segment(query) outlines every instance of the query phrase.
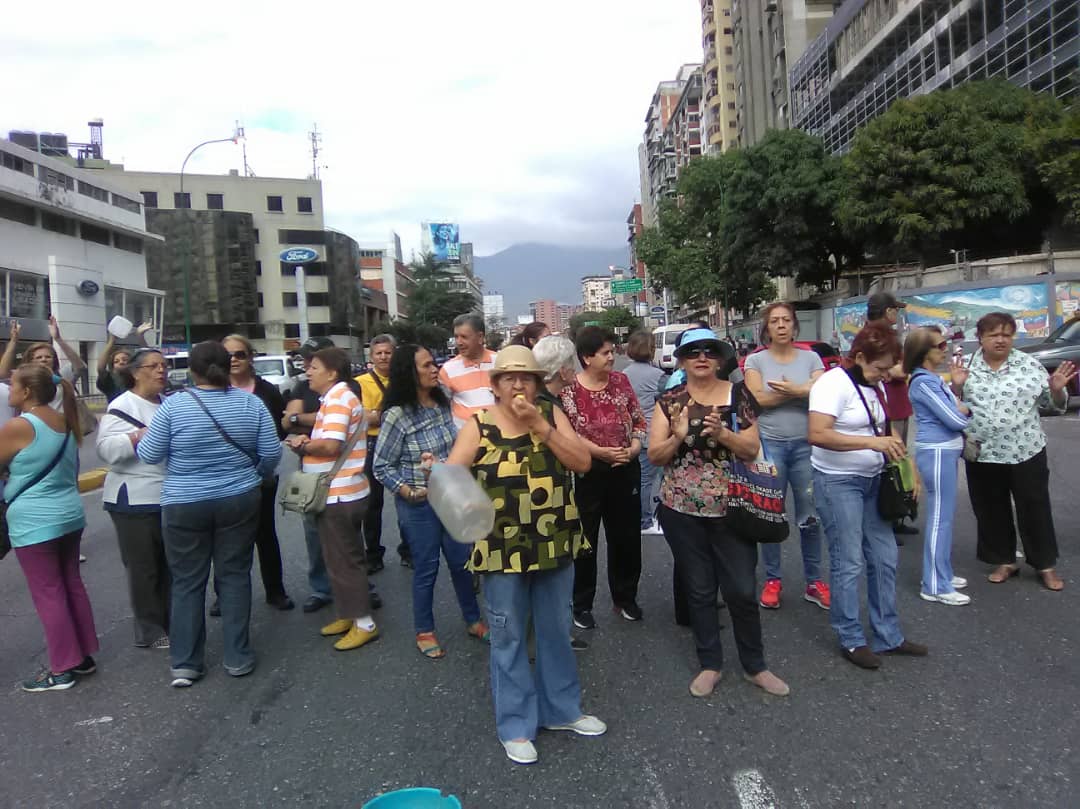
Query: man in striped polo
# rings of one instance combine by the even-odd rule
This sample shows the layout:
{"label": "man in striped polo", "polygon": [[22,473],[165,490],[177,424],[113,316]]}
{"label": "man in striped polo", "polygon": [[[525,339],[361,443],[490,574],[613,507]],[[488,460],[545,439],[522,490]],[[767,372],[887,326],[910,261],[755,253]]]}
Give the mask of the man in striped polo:
{"label": "man in striped polo", "polygon": [[495,353],[485,347],[486,336],[484,322],[480,315],[471,313],[458,316],[454,321],[454,334],[458,355],[444,364],[439,373],[439,381],[451,398],[454,421],[459,430],[474,413],[491,407],[495,402],[488,372],[494,367]]}

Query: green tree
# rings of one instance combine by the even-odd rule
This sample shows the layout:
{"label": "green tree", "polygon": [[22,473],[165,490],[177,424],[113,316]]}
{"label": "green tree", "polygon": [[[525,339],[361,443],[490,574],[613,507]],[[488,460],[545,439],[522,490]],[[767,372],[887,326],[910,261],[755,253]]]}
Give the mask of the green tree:
{"label": "green tree", "polygon": [[583,311],[571,317],[568,322],[568,338],[572,340],[576,339],[576,334],[581,327],[591,322],[603,322],[604,311]]}
{"label": "green tree", "polygon": [[1080,225],[1080,110],[1074,108],[1054,126],[1047,126],[1033,133],[1034,139],[1033,147],[1037,156],[1037,170],[1041,181],[1057,201],[1060,215],[1066,224]]}
{"label": "green tree", "polygon": [[417,342],[415,326],[405,318],[397,318],[393,320],[382,319],[375,325],[373,334],[390,333],[399,344],[411,344]]}
{"label": "green tree", "polygon": [[504,333],[500,331],[489,331],[487,335],[486,342],[487,348],[493,351],[498,351],[502,348],[505,341]]}
{"label": "green tree", "polygon": [[415,280],[419,282],[426,280],[438,280],[446,278],[450,273],[450,266],[447,262],[438,260],[433,252],[425,252],[415,257],[409,262],[410,270]]}
{"label": "green tree", "polygon": [[626,307],[614,307],[605,309],[600,319],[602,327],[614,332],[618,328],[629,328],[631,331],[641,326],[641,320],[637,317]]}

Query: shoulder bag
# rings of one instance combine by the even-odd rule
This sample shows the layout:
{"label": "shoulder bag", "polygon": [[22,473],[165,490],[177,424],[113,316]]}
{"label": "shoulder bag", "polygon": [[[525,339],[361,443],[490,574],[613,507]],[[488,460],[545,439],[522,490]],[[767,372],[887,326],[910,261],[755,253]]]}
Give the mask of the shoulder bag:
{"label": "shoulder bag", "polygon": [[[962,433],[963,437],[963,443],[962,456],[964,460],[973,463],[977,462],[981,453],[982,441],[977,438],[971,433],[970,429]],[[967,368],[970,370],[974,357],[979,352],[975,351],[969,356]]]}
{"label": "shoulder bag", "polygon": [[280,495],[279,502],[283,510],[301,514],[319,514],[325,509],[331,483],[340,471],[356,444],[360,436],[366,433],[363,420],[346,442],[342,452],[338,457],[329,471],[316,473],[312,472],[294,471],[286,480]]}
{"label": "shoulder bag", "polygon": [[[895,461],[891,461],[885,456],[885,465],[881,473],[877,505],[880,516],[889,523],[908,517],[914,521],[917,517],[917,503],[914,492],[915,473],[910,455]],[[876,421],[858,383],[847,373],[867,413],[871,428],[875,436],[880,437]]]}
{"label": "shoulder bag", "polygon": [[[761,543],[779,543],[788,538],[789,530],[786,515],[785,499],[786,491],[780,485],[777,468],[768,455],[763,441],[758,458],[752,461],[745,461],[732,454],[728,492],[726,519],[734,532],[745,539]],[[731,419],[733,433],[739,431],[735,399],[735,389],[733,385]]]}
{"label": "shoulder bag", "polygon": [[9,508],[19,496],[35,486],[47,477],[56,466],[64,455],[71,433],[67,432],[59,450],[47,466],[40,472],[25,486],[8,499],[0,501],[0,559],[4,558],[11,549],[10,537],[6,514]]}
{"label": "shoulder bag", "polygon": [[[254,467],[258,467],[259,459],[256,453],[242,446],[233,439],[224,429],[209,410],[199,396],[193,392],[190,388],[184,388],[183,392],[188,394],[197,402],[200,407],[213,423],[216,429],[224,440],[229,444],[244,454],[251,462]],[[118,414],[118,410],[113,412]]]}
{"label": "shoulder bag", "polygon": [[136,418],[119,409],[111,409],[106,411],[107,413],[115,416],[139,429],[142,429],[148,426]]}

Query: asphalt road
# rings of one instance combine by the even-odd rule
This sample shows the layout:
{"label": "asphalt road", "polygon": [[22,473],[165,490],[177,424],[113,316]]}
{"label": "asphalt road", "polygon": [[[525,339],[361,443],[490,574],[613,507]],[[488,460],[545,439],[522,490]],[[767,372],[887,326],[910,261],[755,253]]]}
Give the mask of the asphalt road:
{"label": "asphalt road", "polygon": [[[662,538],[646,538],[641,598],[646,621],[633,625],[613,616],[606,592],[597,599],[598,629],[586,635],[592,646],[579,656],[585,708],[609,722],[609,734],[596,740],[543,732],[537,743],[541,762],[528,768],[508,762],[495,736],[488,686],[486,649],[465,635],[444,571],[437,588],[437,620],[448,657],[435,663],[419,657],[412,642],[408,570],[393,564],[375,578],[387,603],[378,616],[385,636],[371,647],[339,654],[317,633],[327,614],[279,613],[265,606],[257,583],[252,633],[259,660],[254,674],[237,680],[220,669],[220,632],[210,619],[207,678],[188,690],[169,689],[166,654],[131,646],[130,614],[114,536],[96,495],[87,495],[86,578],[101,638],[98,673],[65,692],[25,695],[15,685],[45,662],[43,636],[14,557],[0,566],[0,807],[356,807],[382,791],[426,784],[455,793],[465,807],[647,807],[651,809],[874,806],[1077,807],[1080,784],[1080,621],[1080,594],[1076,452],[1080,452],[1080,422],[1074,415],[1049,420],[1055,511],[1068,589],[1058,595],[1041,589],[1028,569],[1005,585],[990,585],[974,556],[973,517],[962,495],[954,557],[958,574],[971,578],[972,606],[954,609],[918,600],[920,538],[912,538],[901,553],[899,608],[907,637],[931,644],[927,659],[889,659],[877,673],[858,670],[840,658],[825,612],[799,599],[800,562],[794,541],[784,550],[788,589],[781,610],[763,615],[769,665],[792,685],[789,699],[770,698],[743,681],[731,665],[712,699],[690,698],[686,688],[695,671],[691,635],[674,624],[670,595],[670,556]],[[291,515],[279,519],[289,592],[299,601],[306,596],[300,523]],[[395,520],[387,511],[386,545],[396,546]]]}

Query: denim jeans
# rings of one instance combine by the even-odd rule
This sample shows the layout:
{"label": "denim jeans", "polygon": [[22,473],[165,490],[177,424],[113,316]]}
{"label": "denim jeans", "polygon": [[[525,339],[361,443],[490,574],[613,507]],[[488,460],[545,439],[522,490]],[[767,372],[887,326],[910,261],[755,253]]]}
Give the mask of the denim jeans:
{"label": "denim jeans", "polygon": [[[489,573],[481,576],[490,630],[490,675],[497,730],[500,740],[535,739],[538,726],[550,726],[573,722],[582,716],[580,686],[574,652],[570,645],[574,567],[568,564],[555,570],[531,573]],[[535,677],[529,663],[527,631],[530,615],[535,629]]]}
{"label": "denim jeans", "polygon": [[170,659],[173,677],[200,677],[204,674],[206,587],[212,561],[222,617],[223,657],[227,672],[237,676],[248,673],[254,666],[254,653],[250,645],[249,626],[251,603],[251,571],[261,498],[260,487],[240,495],[163,507],[163,528],[165,549],[172,579],[172,596],[170,630]]}
{"label": "denim jeans", "polygon": [[647,455],[647,451],[644,447],[639,456],[641,471],[640,493],[641,501],[641,526],[643,530],[651,526],[656,516],[658,501],[656,494],[656,488],[658,483],[660,470],[649,461]]}
{"label": "denim jeans", "polygon": [[439,569],[440,550],[445,558],[459,605],[466,623],[471,624],[480,620],[480,611],[473,588],[472,574],[465,568],[473,546],[453,541],[428,502],[410,503],[399,497],[395,497],[399,526],[408,543],[414,564],[413,595],[414,629],[417,634],[435,631],[433,612],[434,589]]}
{"label": "denim jeans", "polygon": [[916,461],[926,494],[926,518],[921,591],[930,594],[942,594],[954,592],[951,556],[953,537],[953,524],[958,484],[958,468],[963,449],[946,449],[920,446],[916,445]]}
{"label": "denim jeans", "polygon": [[328,603],[333,600],[328,575],[322,553],[320,538],[314,514],[304,514],[302,517],[305,541],[308,557],[308,579],[311,595]]}
{"label": "denim jeans", "polygon": [[859,580],[865,562],[869,617],[873,635],[872,650],[879,652],[899,646],[904,640],[897,613],[896,592],[897,547],[891,524],[882,519],[877,509],[877,500],[880,483],[880,476],[833,475],[814,470],[814,491],[817,508],[829,545],[831,598],[830,621],[843,647],[849,650],[867,644],[860,617]]}
{"label": "denim jeans", "polygon": [[[785,491],[790,487],[794,502],[796,520],[799,530],[805,582],[809,584],[821,580],[821,540],[818,519],[814,509],[813,473],[811,462],[811,447],[805,439],[782,440],[768,439],[763,437],[761,441],[770,460],[774,462],[778,471],[780,488]],[[781,579],[781,543],[763,543],[760,551],[764,562],[766,579]]]}

